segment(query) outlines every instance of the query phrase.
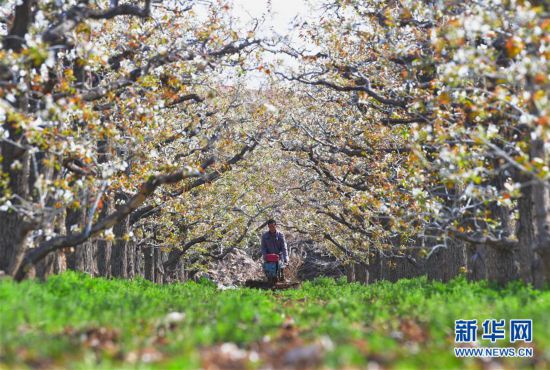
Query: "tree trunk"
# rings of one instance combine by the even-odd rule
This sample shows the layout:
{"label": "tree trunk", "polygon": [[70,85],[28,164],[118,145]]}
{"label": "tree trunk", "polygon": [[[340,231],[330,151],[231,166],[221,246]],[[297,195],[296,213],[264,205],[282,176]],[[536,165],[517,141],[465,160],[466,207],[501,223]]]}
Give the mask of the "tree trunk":
{"label": "tree trunk", "polygon": [[113,231],[116,238],[113,244],[111,255],[111,274],[113,277],[126,278],[128,277],[128,270],[127,241],[117,236],[123,235],[127,225],[127,218],[125,222],[121,222],[114,226]]}
{"label": "tree trunk", "polygon": [[[8,275],[15,271],[21,262],[25,251],[27,247],[28,237],[31,227],[22,216],[11,210],[0,211],[0,270],[5,271]],[[24,149],[2,140],[0,143],[0,156],[2,159],[2,172],[9,177],[8,191],[26,200],[29,194],[29,153]],[[21,135],[10,123],[4,123],[4,129],[9,132],[10,138],[14,141],[18,141]],[[16,206],[20,203],[13,199],[12,203]],[[1,190],[0,196],[5,196],[1,188]]]}
{"label": "tree trunk", "polygon": [[176,262],[172,264],[172,263],[167,266],[164,266],[165,277],[171,281],[182,281],[182,273],[184,276],[183,269],[182,252],[180,249],[172,248],[167,254],[167,261],[171,261],[175,260]]}
{"label": "tree trunk", "polygon": [[185,265],[183,260],[180,260],[178,263],[176,278],[176,281],[180,282],[184,282],[187,280],[187,276],[185,268]]}
{"label": "tree trunk", "polygon": [[[81,245],[76,246],[73,252],[68,256],[67,261],[68,268],[77,271],[85,272],[93,276],[97,276],[96,253],[96,249],[93,240],[87,240]],[[68,210],[66,218],[66,229],[70,231],[73,227],[85,228],[88,221],[87,216],[86,207],[83,207],[77,210]],[[87,205],[87,200],[82,203]]]}
{"label": "tree trunk", "polygon": [[135,276],[143,277],[144,276],[143,265],[143,251],[140,245],[137,244],[133,245],[133,246],[135,250]]}
{"label": "tree trunk", "polygon": [[345,267],[346,278],[347,278],[348,283],[354,282],[355,280],[355,265],[352,263],[348,263]]}
{"label": "tree trunk", "polygon": [[510,250],[503,250],[495,247],[487,248],[487,256],[486,260],[487,270],[487,276],[488,280],[496,282],[498,285],[503,286],[513,280],[517,280],[519,275],[518,267],[514,260],[514,252]]}
{"label": "tree trunk", "polygon": [[[97,253],[97,264],[99,276],[107,277],[111,277],[111,264],[112,242],[107,240],[98,240],[96,245]],[[108,161],[109,153],[109,145],[108,141],[98,141],[98,163],[104,163]],[[102,208],[99,215],[101,219],[107,216],[112,209],[112,205],[110,201],[104,200]]]}
{"label": "tree trunk", "polygon": [[105,240],[97,240],[97,257],[98,275],[104,277],[111,277],[111,260],[112,242]]}
{"label": "tree trunk", "polygon": [[163,284],[164,282],[164,271],[163,264],[165,260],[164,256],[165,252],[162,252],[160,248],[154,248],[154,252],[155,274],[155,279],[154,281],[158,284]]}
{"label": "tree trunk", "polygon": [[473,281],[482,280],[487,279],[487,271],[485,262],[486,260],[486,247],[482,245],[468,245],[465,249],[467,265],[467,276],[468,280]]}
{"label": "tree trunk", "polygon": [[45,279],[49,276],[53,274],[57,274],[61,273],[67,269],[67,265],[65,253],[61,249],[50,254],[37,264],[36,269],[36,276],[41,279]]}
{"label": "tree trunk", "polygon": [[372,248],[369,253],[368,270],[368,284],[373,283],[381,279],[381,266],[380,251],[376,248]]}
{"label": "tree trunk", "polygon": [[[57,251],[49,255],[43,260],[39,262],[36,266],[36,276],[42,279],[46,279],[49,275],[61,273],[67,269],[67,262],[65,253],[62,249]],[[62,214],[57,216],[53,224],[53,232],[57,235],[66,233],[65,226],[65,216],[66,215]]]}
{"label": "tree trunk", "polygon": [[[68,233],[72,232],[76,227],[79,227],[80,215],[80,210],[67,209],[66,213],[65,222],[65,227]],[[77,270],[76,253],[76,248],[72,247],[69,251],[67,255],[67,268],[71,270]]]}
{"label": "tree trunk", "polygon": [[447,282],[460,274],[461,270],[466,264],[464,252],[464,247],[461,241],[451,239],[447,241],[447,248],[439,248],[432,253],[425,263],[425,269],[429,280],[437,280]]}
{"label": "tree trunk", "polygon": [[[127,277],[130,279],[134,279],[136,275],[136,268],[137,270],[136,264],[137,254],[136,245],[130,240],[129,239],[126,243],[127,257]],[[129,230],[129,223],[126,232],[126,234]]]}
{"label": "tree trunk", "polygon": [[17,268],[21,262],[22,258],[27,246],[27,239],[29,232],[19,215],[12,211],[0,212],[0,270],[4,271],[8,274],[12,274]]}
{"label": "tree trunk", "polygon": [[155,273],[154,252],[154,248],[150,247],[145,247],[144,250],[144,275],[146,279],[154,282],[155,280]]}
{"label": "tree trunk", "polygon": [[391,269],[391,265],[388,257],[381,250],[380,255],[380,280],[388,280],[390,279]]}
{"label": "tree trunk", "polygon": [[[493,281],[502,286],[513,280],[518,280],[520,272],[520,266],[518,250],[507,250],[497,246],[491,246],[487,248],[486,258],[487,276],[488,280]],[[500,226],[497,237],[508,237],[511,235],[510,228],[510,210],[505,206],[498,204],[495,200],[488,205],[492,218],[500,222]],[[506,177],[501,170],[493,179],[493,184],[499,191],[503,191]],[[501,166],[495,158],[494,163],[494,168],[497,169]],[[530,270],[530,266],[523,266],[527,276],[527,271]]]}
{"label": "tree trunk", "polygon": [[368,282],[368,272],[365,264],[363,263],[355,263],[354,269],[355,273],[355,281],[365,284]]}
{"label": "tree trunk", "polygon": [[[115,240],[113,244],[111,255],[111,273],[113,277],[124,278],[128,278],[128,250],[129,248],[126,236],[129,230],[129,217],[127,216],[113,227],[113,232],[115,236]],[[115,196],[115,203],[127,201],[126,195],[120,193]]]}
{"label": "tree trunk", "polygon": [[[540,259],[536,273],[537,285],[541,286],[543,282],[550,283],[550,188],[547,181],[546,185],[540,180],[533,183],[533,217],[535,240],[534,246],[538,255],[537,259]],[[544,160],[545,156],[544,142],[538,138],[531,143],[531,157]]]}
{"label": "tree trunk", "polygon": [[97,276],[96,258],[95,251],[95,246],[93,241],[89,240],[78,246],[77,246],[74,254],[76,262],[75,270],[85,272],[93,276]]}
{"label": "tree trunk", "polygon": [[518,200],[518,211],[519,217],[516,234],[519,244],[518,251],[519,273],[520,278],[526,283],[534,283],[533,274],[534,261],[535,253],[534,255],[535,236],[533,226],[533,216],[532,212],[533,206],[533,196],[532,192],[533,188],[529,183],[528,179],[524,179],[527,180],[522,183],[521,196]]}

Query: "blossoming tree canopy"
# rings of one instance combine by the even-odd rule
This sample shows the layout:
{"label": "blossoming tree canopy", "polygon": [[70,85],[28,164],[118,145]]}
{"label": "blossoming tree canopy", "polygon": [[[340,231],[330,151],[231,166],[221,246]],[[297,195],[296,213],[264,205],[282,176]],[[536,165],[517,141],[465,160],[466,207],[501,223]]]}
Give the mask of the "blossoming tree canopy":
{"label": "blossoming tree canopy", "polygon": [[183,279],[184,263],[196,270],[238,248],[253,252],[265,219],[276,216],[293,240],[333,254],[341,264],[358,267],[365,281],[423,275],[445,280],[462,273],[503,283],[514,278],[539,285],[550,279],[549,92],[549,8],[545,1],[427,2],[401,1],[320,1],[311,3],[311,12],[293,20],[285,36],[271,32],[265,16],[246,18],[229,2],[177,1],[97,1],[41,2],[21,0],[4,2],[0,70],[0,156],[0,269],[20,279],[37,274],[42,276],[69,268],[104,276],[133,277],[140,274],[159,282]]}

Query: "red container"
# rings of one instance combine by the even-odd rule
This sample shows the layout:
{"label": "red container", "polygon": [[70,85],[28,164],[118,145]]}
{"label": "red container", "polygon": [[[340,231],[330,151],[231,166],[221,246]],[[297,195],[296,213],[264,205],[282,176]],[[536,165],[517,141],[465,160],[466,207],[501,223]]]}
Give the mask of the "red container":
{"label": "red container", "polygon": [[279,255],[277,254],[267,254],[265,257],[266,262],[278,262],[279,260]]}

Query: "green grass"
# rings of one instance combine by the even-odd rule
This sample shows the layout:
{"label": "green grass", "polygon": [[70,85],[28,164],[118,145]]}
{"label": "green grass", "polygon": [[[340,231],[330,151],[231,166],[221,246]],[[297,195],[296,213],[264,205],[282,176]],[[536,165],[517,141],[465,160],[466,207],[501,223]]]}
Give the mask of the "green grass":
{"label": "green grass", "polygon": [[[506,359],[503,363],[508,367],[548,368],[550,360],[550,291],[538,291],[516,283],[500,290],[485,282],[469,283],[460,278],[446,284],[428,282],[424,279],[402,280],[397,283],[382,282],[368,286],[324,279],[304,283],[300,289],[276,292],[242,289],[220,291],[208,283],[190,283],[159,286],[144,280],[127,281],[92,278],[76,273],[67,273],[49,278],[46,282],[27,281],[18,284],[9,280],[0,280],[0,368],[47,366],[81,369],[96,368],[196,368],[201,366],[200,349],[230,341],[246,349],[266,336],[276,339],[286,318],[293,317],[300,339],[306,343],[329,339],[334,344],[324,356],[324,364],[329,367],[353,366],[363,369],[370,360],[391,368],[482,368],[482,361],[454,358],[454,319],[494,319],[533,318],[535,360]],[[112,347],[102,342],[96,349],[86,341],[85,331],[96,328],[117,332]],[[131,362],[132,354],[153,349],[159,355],[152,363]],[[167,328],[162,319],[170,312],[185,313],[185,319],[172,329]],[[510,346],[507,340],[496,343],[501,347]]]}

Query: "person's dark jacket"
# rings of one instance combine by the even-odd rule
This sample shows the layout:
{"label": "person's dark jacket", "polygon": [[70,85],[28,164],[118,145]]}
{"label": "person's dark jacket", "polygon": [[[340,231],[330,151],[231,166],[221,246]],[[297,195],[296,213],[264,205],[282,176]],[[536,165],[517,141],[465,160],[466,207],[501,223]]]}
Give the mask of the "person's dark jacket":
{"label": "person's dark jacket", "polygon": [[288,255],[287,244],[284,237],[282,233],[278,231],[273,234],[268,231],[262,235],[261,244],[262,253],[264,260],[267,253],[268,254],[278,254],[284,264],[288,262]]}

